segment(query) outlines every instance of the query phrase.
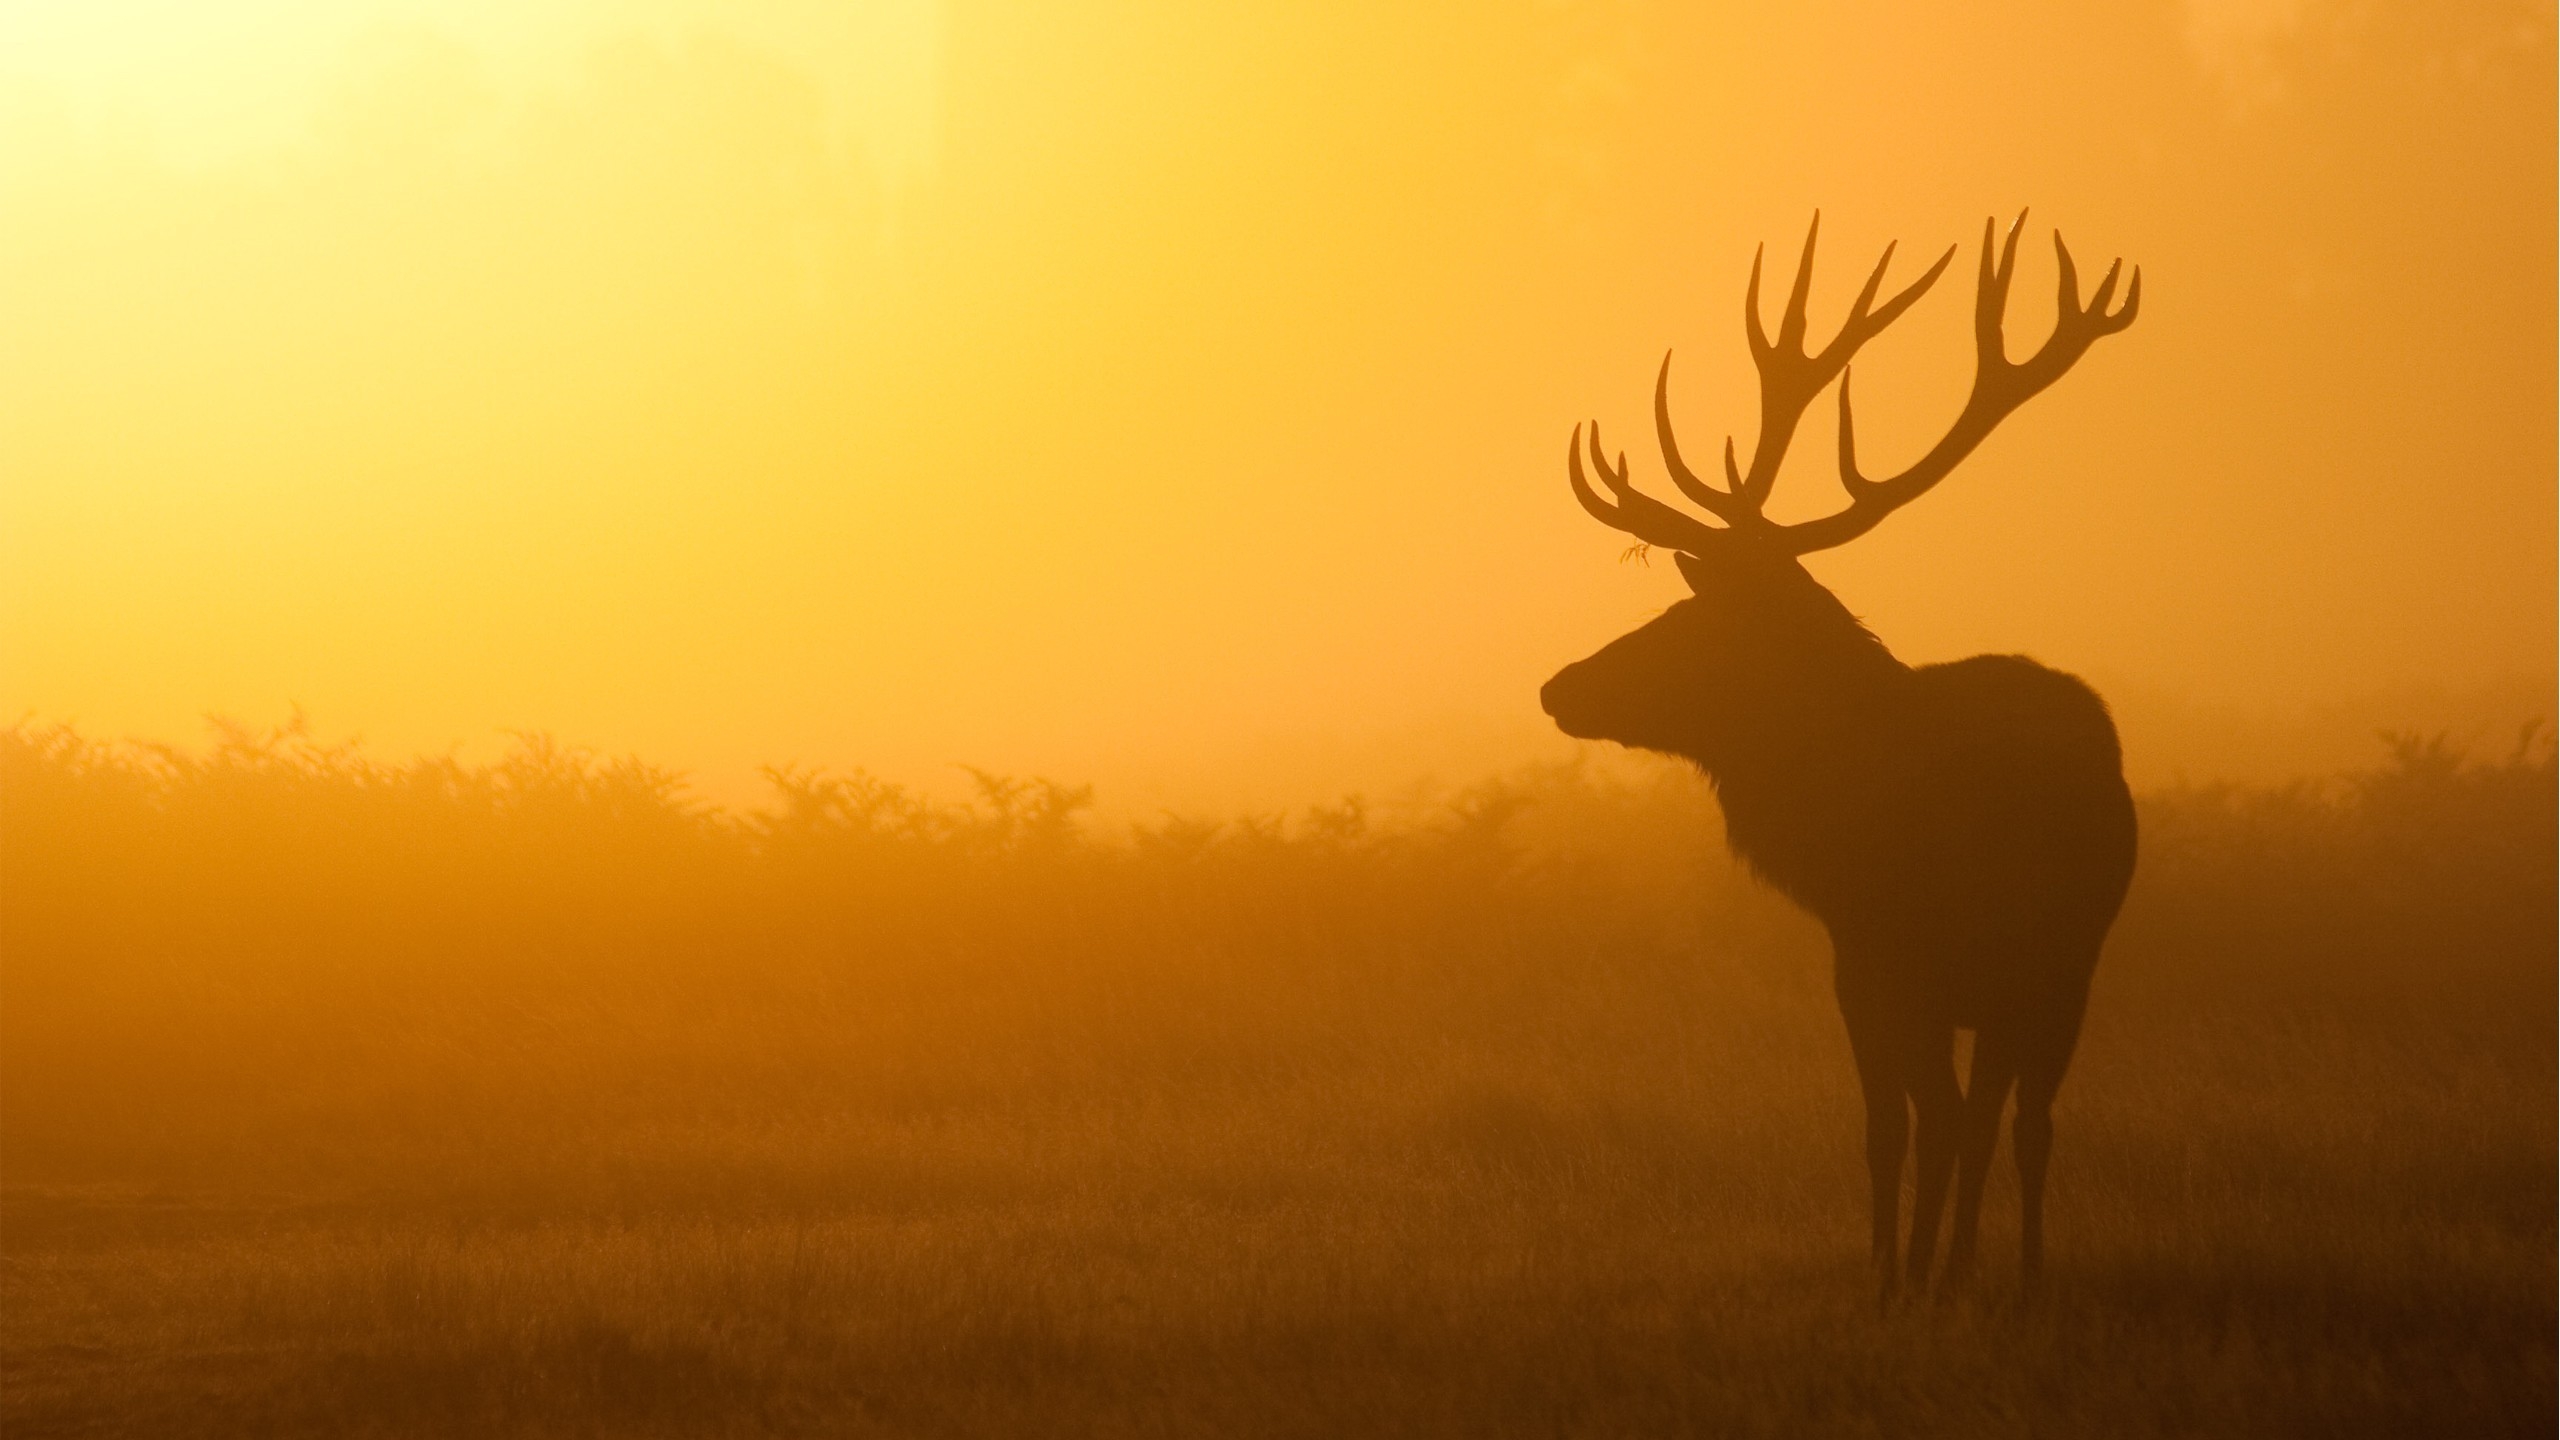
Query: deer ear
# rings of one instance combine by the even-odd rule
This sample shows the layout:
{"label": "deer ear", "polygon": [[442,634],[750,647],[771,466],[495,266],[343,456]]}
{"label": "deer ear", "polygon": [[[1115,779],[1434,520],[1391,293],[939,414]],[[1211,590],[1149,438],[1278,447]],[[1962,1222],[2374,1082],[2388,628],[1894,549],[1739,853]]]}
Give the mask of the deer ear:
{"label": "deer ear", "polygon": [[1715,560],[1684,551],[1675,552],[1675,563],[1695,594],[1706,594],[1727,588],[1724,572]]}

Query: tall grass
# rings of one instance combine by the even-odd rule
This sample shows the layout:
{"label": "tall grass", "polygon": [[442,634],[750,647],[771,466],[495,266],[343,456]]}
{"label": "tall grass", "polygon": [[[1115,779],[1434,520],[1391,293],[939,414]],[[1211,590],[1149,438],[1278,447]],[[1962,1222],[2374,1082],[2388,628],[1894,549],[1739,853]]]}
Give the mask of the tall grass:
{"label": "tall grass", "polygon": [[1881,1327],[1865,1304],[1856,1105],[1818,933],[1732,868],[1704,785],[1675,767],[1531,770],[1422,803],[1104,828],[1080,788],[983,774],[953,803],[852,774],[775,771],[768,805],[739,813],[693,803],[676,775],[527,737],[498,763],[382,762],[295,725],[220,728],[204,749],[112,744],[33,724],[0,732],[0,1404],[12,1435],[53,1427],[164,1433],[1530,1432],[2393,1433],[2422,1422],[2547,1434],[2552,1404],[2555,774],[2547,739],[2483,760],[2401,736],[2363,773],[2286,787],[2196,787],[2143,798],[2144,858],[2062,1107],[2053,1303],[2026,1329],[1989,1311]]}

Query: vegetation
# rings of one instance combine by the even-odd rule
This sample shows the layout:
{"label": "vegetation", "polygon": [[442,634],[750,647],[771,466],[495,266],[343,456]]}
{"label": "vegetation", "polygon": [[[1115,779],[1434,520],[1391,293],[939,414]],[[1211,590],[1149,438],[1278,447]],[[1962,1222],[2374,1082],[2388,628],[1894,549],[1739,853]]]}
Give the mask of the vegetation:
{"label": "vegetation", "polygon": [[2062,1102],[2048,1293],[2012,1304],[2005,1164],[1986,1221],[1989,1275],[1974,1295],[1878,1316],[1867,1283],[1856,1098],[1817,934],[1725,861],[1711,797],[1683,771],[1542,770],[1391,812],[1362,806],[1102,833],[1080,789],[980,775],[971,804],[945,805],[863,776],[776,772],[770,808],[740,815],[689,802],[677,776],[528,739],[499,764],[384,763],[306,733],[224,727],[205,751],[114,744],[26,725],[0,734],[0,1412],[8,1434],[237,1434],[2549,1434],[2554,1420],[2554,762],[2547,740],[2487,762],[2400,737],[2369,773],[2285,788],[2196,788],[2146,797],[2144,860]]}

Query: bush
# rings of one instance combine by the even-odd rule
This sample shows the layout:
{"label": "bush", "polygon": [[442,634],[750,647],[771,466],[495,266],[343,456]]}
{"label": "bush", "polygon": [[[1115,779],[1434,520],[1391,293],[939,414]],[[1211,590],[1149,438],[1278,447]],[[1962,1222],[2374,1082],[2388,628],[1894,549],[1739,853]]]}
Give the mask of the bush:
{"label": "bush", "polygon": [[[692,802],[675,774],[526,737],[497,763],[383,762],[314,739],[300,721],[262,733],[226,723],[206,750],[93,742],[64,727],[0,730],[0,1144],[12,1173],[117,1174],[250,1154],[269,1166],[362,1170],[358,1148],[513,1143],[525,1154],[608,1117],[860,1104],[1038,1103],[1099,1089],[1242,1084],[1367,1057],[1621,1044],[1643,1027],[1676,1049],[1669,1020],[1826,988],[1818,931],[1726,861],[1711,793],[1685,769],[1539,768],[1385,817],[1355,798],[1290,816],[1156,821],[1111,834],[1091,821],[1089,789],[979,774],[969,803],[941,803],[862,774],[772,771],[773,804],[740,814]],[[2326,1007],[2392,1026],[2418,1014],[2547,1027],[2554,981],[2553,747],[2532,732],[2511,756],[2478,763],[2437,742],[2394,736],[2379,767],[2322,784],[2178,789],[2145,798],[2143,868],[2101,976],[2100,1014],[2159,1018]]]}

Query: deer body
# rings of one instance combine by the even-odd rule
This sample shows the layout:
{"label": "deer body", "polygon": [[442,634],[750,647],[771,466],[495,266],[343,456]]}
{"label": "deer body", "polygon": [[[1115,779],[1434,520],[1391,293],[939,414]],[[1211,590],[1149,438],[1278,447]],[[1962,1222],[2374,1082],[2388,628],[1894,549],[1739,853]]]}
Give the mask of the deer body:
{"label": "deer body", "polygon": [[[2121,312],[2107,314],[2113,270],[2085,311],[2062,250],[2064,296],[2055,340],[2019,366],[2001,354],[2000,324],[2016,231],[1996,264],[1986,230],[1977,331],[1983,347],[1975,394],[1949,437],[1902,476],[1873,482],[1856,473],[1846,381],[1842,383],[1840,456],[1849,509],[1797,527],[1776,526],[1758,515],[1800,411],[1847,363],[1849,354],[1931,285],[1947,260],[1880,309],[1869,310],[1886,266],[1878,264],[1839,339],[1818,356],[1800,352],[1812,237],[1777,343],[1760,334],[1756,261],[1747,316],[1763,379],[1762,435],[1748,474],[1726,449],[1726,487],[1708,486],[1682,467],[1659,383],[1656,416],[1666,462],[1682,491],[1727,522],[1715,528],[1638,493],[1591,439],[1591,458],[1617,503],[1603,502],[1584,479],[1579,431],[1568,470],[1586,509],[1649,543],[1674,549],[1694,595],[1550,680],[1541,701],[1565,732],[1688,757],[1714,781],[1736,855],[1824,924],[1834,944],[1836,988],[1866,1106],[1875,1254],[1888,1291],[1896,1284],[1901,1167],[1916,1123],[1917,1182],[1906,1274],[1926,1282],[1949,1181],[1956,1183],[1951,1272],[1971,1267],[1984,1177],[2014,1085],[2024,1274],[2039,1272],[2052,1102],[2076,1043],[2094,966],[2134,870],[2135,824],[2114,728],[2102,701],[2079,680],[2013,655],[1912,668],[1899,661],[1797,563],[1796,555],[1852,538],[1941,478],[2005,413],[2061,373],[2097,336],[2130,322],[2138,297],[2138,273]],[[1971,1083],[1959,1085],[1952,1058],[1956,1030],[1976,1032]]]}

